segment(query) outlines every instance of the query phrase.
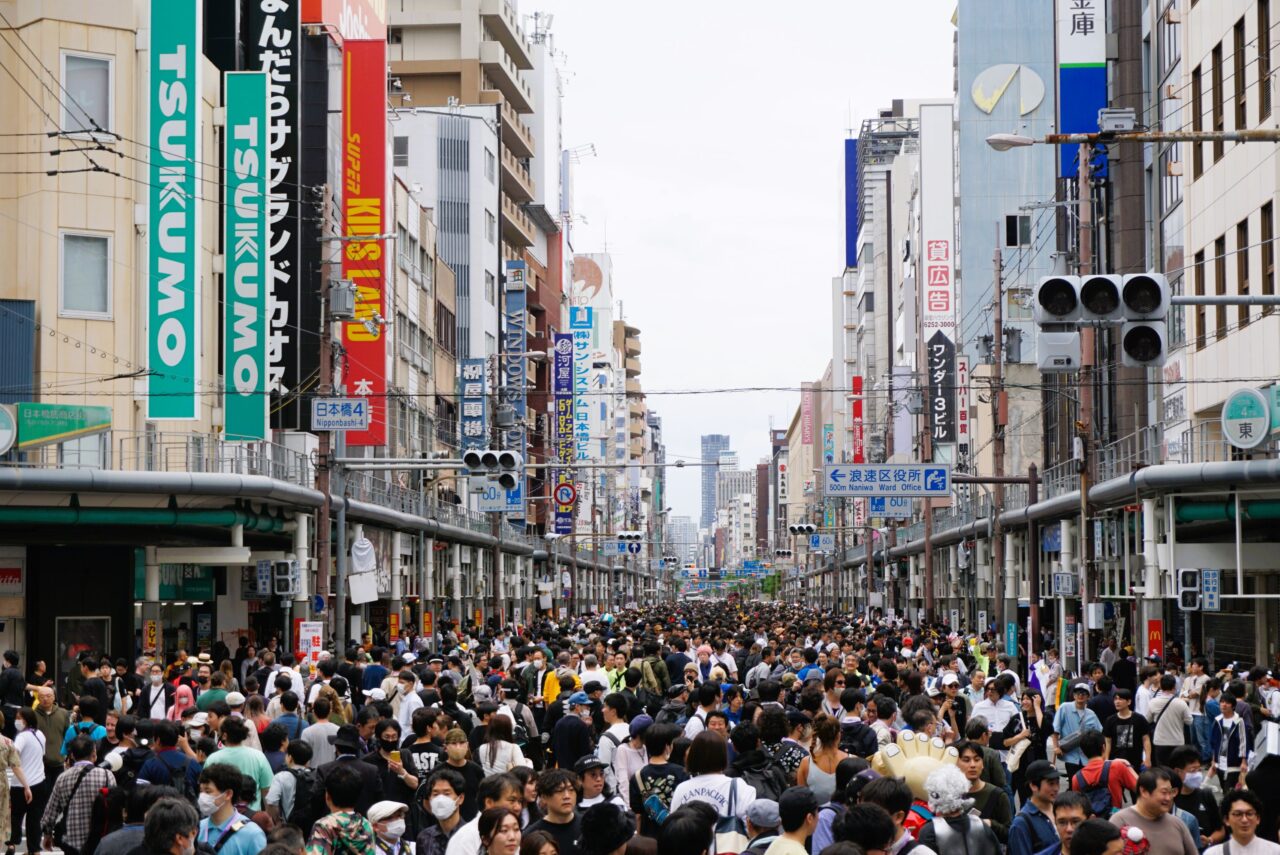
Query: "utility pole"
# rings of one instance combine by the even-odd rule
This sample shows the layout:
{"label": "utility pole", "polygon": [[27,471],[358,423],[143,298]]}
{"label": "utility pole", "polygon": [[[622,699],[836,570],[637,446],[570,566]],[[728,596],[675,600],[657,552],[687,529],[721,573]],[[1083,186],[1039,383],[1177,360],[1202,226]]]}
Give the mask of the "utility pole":
{"label": "utility pole", "polygon": [[[330,498],[331,480],[331,431],[318,431],[317,487],[323,498],[316,520],[316,531],[318,568],[315,591],[327,604],[331,567],[331,502]],[[328,293],[332,265],[326,253],[323,257],[321,268],[321,316],[318,395],[327,396],[333,394],[333,363],[332,324],[329,319]],[[332,203],[332,190],[326,183],[323,188],[320,215],[325,237],[331,237],[329,210]]]}
{"label": "utility pole", "polygon": [[992,528],[992,555],[994,590],[994,610],[1001,637],[1005,631],[1005,589],[1007,584],[1005,566],[1005,544],[1001,518],[1004,505],[1004,485],[999,480],[1005,473],[1005,426],[1007,411],[1005,400],[1003,361],[1003,299],[1002,259],[1000,227],[997,223],[994,256],[993,368],[991,389],[992,423],[993,474],[998,478],[993,487]]}
{"label": "utility pole", "polygon": [[[1082,668],[1088,651],[1087,637],[1088,609],[1091,594],[1090,561],[1090,534],[1088,493],[1092,457],[1093,411],[1093,371],[1096,349],[1094,328],[1084,324],[1080,329],[1081,343],[1081,367],[1079,375],[1079,418],[1077,422],[1077,438],[1080,443],[1080,518],[1079,522],[1080,614],[1077,627],[1076,662],[1077,669]],[[1079,146],[1078,188],[1079,222],[1078,274],[1083,277],[1093,272],[1093,242],[1091,164],[1093,145],[1086,142]]]}

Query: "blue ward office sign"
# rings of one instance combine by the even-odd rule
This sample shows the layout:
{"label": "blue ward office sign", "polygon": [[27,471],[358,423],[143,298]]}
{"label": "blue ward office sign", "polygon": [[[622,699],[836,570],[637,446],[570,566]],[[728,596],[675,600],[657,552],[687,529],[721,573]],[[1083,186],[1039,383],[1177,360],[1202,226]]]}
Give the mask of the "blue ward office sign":
{"label": "blue ward office sign", "polygon": [[936,498],[949,496],[951,484],[949,466],[938,464],[844,464],[826,466],[823,482],[825,495],[831,496],[879,497],[883,496]]}

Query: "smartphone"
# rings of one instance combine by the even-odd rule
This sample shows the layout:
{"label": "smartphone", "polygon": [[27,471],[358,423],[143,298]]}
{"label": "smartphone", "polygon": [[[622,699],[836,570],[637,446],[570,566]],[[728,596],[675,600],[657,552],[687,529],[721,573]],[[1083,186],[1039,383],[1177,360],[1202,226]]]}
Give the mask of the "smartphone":
{"label": "smartphone", "polygon": [[392,762],[399,763],[401,762],[401,755],[399,749],[390,752],[390,759]]}

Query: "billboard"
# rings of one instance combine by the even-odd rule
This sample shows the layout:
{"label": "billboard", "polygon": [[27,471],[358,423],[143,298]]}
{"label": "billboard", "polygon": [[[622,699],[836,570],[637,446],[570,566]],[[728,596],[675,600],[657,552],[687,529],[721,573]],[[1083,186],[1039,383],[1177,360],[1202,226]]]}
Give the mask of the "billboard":
{"label": "billboard", "polygon": [[[1106,0],[1056,0],[1056,43],[1058,62],[1058,133],[1098,132],[1098,111],[1107,106],[1106,37]],[[1078,170],[1078,144],[1059,146],[1059,176],[1074,177]]]}
{"label": "billboard", "polygon": [[224,245],[225,249],[223,358],[225,438],[234,441],[265,440],[269,431],[266,352],[266,292],[268,287],[267,196],[268,139],[267,116],[267,75],[262,72],[233,72],[225,74],[225,198]]}
{"label": "billboard", "polygon": [[920,106],[920,225],[922,246],[919,277],[921,333],[925,343],[925,362],[928,371],[929,421],[932,446],[956,442],[955,415],[956,297],[955,274],[955,168],[953,142],[953,109],[951,103],[933,103]]}
{"label": "billboard", "polygon": [[485,360],[481,358],[466,358],[459,361],[460,379],[460,425],[462,450],[483,449],[488,445],[488,436],[486,424],[486,383]]}
{"label": "billboard", "polygon": [[342,245],[342,273],[356,286],[355,319],[341,324],[347,394],[369,399],[370,425],[366,431],[347,431],[348,446],[379,446],[387,444],[387,392],[385,327],[381,320],[387,316],[384,291],[385,265],[385,242],[374,237],[382,234],[386,226],[386,113],[384,93],[386,89],[386,45],[384,41],[346,40],[343,49],[343,157],[342,206],[343,233],[346,237],[367,236],[369,240],[346,240]]}
{"label": "billboard", "polygon": [[306,24],[319,23],[328,25],[330,32],[339,43],[347,39],[374,40],[386,40],[387,0],[302,0],[302,19]]}
{"label": "billboard", "polygon": [[803,445],[814,445],[814,394],[813,384],[805,381],[802,385],[801,416],[801,439]]}
{"label": "billboard", "polygon": [[199,206],[197,199],[203,156],[200,142],[201,70],[202,60],[201,5],[197,0],[178,0],[163,4],[151,4],[148,182],[149,220],[148,236],[147,419],[193,419],[197,417],[196,389],[199,378],[200,329]]}
{"label": "billboard", "polygon": [[[513,417],[510,427],[503,431],[503,448],[518,451],[523,456],[526,452],[526,436],[525,421],[527,409],[526,360],[522,355],[527,349],[526,312],[527,308],[526,265],[523,260],[506,260],[505,275],[503,325],[503,355],[501,361],[501,398],[504,408],[509,408]],[[518,485],[513,489],[507,491],[504,512],[523,515],[526,480],[523,465]]]}
{"label": "billboard", "polygon": [[[553,347],[553,445],[556,462],[562,467],[555,471],[554,485],[573,483],[573,433],[574,427],[573,366],[574,346],[573,335],[568,333],[555,333]],[[573,530],[573,506],[556,503],[553,531],[558,534],[571,534]]]}

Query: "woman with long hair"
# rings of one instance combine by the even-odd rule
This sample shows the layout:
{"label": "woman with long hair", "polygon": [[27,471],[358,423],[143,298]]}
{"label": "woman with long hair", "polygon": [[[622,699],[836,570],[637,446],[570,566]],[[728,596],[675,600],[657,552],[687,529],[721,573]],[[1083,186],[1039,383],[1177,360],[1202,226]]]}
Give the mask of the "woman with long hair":
{"label": "woman with long hair", "polygon": [[511,717],[495,714],[490,717],[486,732],[486,740],[479,750],[479,758],[485,777],[506,772],[514,767],[524,765],[526,761],[519,747],[513,743],[513,727]]}
{"label": "woman with long hair", "polygon": [[255,694],[247,699],[245,709],[245,718],[252,722],[260,735],[271,723],[271,719],[265,713],[265,703],[261,695]]}
{"label": "woman with long hair", "polygon": [[843,760],[850,756],[840,748],[840,725],[837,719],[825,713],[820,713],[814,721],[813,728],[816,741],[813,752],[801,760],[797,773],[797,786],[808,786],[813,792],[820,806],[830,802],[836,786],[836,769]]}
{"label": "woman with long hair", "polygon": [[1026,727],[1028,745],[1018,758],[1017,767],[1012,776],[1012,786],[1020,797],[1020,803],[1025,804],[1030,797],[1030,789],[1025,777],[1025,771],[1033,761],[1047,759],[1046,741],[1052,730],[1052,717],[1045,716],[1043,695],[1035,688],[1024,688],[1021,695],[1021,707]]}
{"label": "woman with long hair", "polygon": [[40,825],[49,790],[44,763],[46,737],[38,728],[38,717],[32,708],[24,706],[16,709],[15,727],[17,734],[14,744],[26,779],[25,789],[10,770],[10,800],[12,808],[11,829],[7,842],[6,854],[11,853],[22,838],[24,818],[29,851],[37,850],[40,842]]}
{"label": "woman with long hair", "polygon": [[223,659],[218,669],[224,674],[225,681],[224,685],[228,692],[241,692],[241,682],[237,679],[231,659]]}
{"label": "woman with long hair", "polygon": [[184,711],[195,707],[194,695],[191,688],[184,684],[179,684],[174,693],[174,701],[167,714],[167,718],[172,721],[178,722],[182,721]]}
{"label": "woman with long hair", "polygon": [[748,805],[756,799],[756,789],[740,778],[731,778],[724,774],[727,764],[727,747],[725,739],[715,731],[705,730],[694,738],[685,757],[685,766],[691,778],[677,785],[671,797],[670,808],[672,813],[687,802],[702,801],[713,807],[722,819],[733,815],[744,817]]}
{"label": "woman with long hair", "polygon": [[521,830],[518,816],[507,807],[494,807],[481,812],[478,822],[478,829],[484,855],[515,855],[519,852],[521,844]]}

